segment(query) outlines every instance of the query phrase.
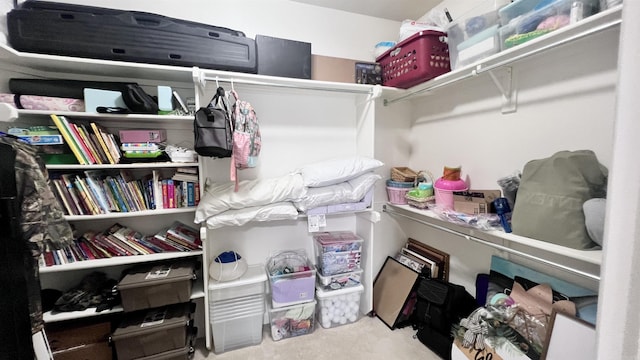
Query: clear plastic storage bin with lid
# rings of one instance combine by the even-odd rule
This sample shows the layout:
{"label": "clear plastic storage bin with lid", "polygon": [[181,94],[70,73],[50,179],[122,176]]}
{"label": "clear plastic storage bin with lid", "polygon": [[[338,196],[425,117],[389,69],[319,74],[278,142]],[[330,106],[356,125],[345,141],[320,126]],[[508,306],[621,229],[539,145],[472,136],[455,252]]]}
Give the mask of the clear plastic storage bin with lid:
{"label": "clear plastic storage bin with lid", "polygon": [[272,304],[274,308],[282,307],[307,302],[314,300],[315,290],[315,282],[316,272],[315,268],[306,255],[305,250],[290,250],[279,252],[268,258],[266,265],[266,269],[270,284]]}
{"label": "clear plastic storage bin with lid", "polygon": [[600,8],[600,0],[543,0],[536,3],[531,10],[519,16],[511,18],[508,23],[503,25],[500,29],[499,33],[502,51],[526,42],[576,22],[599,12]]}
{"label": "clear plastic storage bin with lid", "polygon": [[507,0],[487,0],[481,2],[471,10],[459,16],[456,16],[454,21],[450,23],[446,30],[448,38],[451,63],[452,70],[465,66],[483,58],[496,53],[500,51],[500,42],[498,34],[499,24],[498,10],[510,2]]}
{"label": "clear plastic storage bin with lid", "polygon": [[316,295],[318,302],[318,307],[317,311],[319,324],[324,328],[330,328],[355,322],[361,317],[360,306],[360,302],[361,296],[364,291],[364,286],[361,284],[357,286],[333,291],[326,291],[321,288],[316,288]]}
{"label": "clear plastic storage bin with lid", "polygon": [[357,286],[361,284],[361,279],[363,271],[362,269],[358,269],[353,271],[331,275],[324,276],[319,270],[317,273],[317,283],[316,288],[319,288],[325,291],[337,290],[345,288],[353,287]]}
{"label": "clear plastic storage bin with lid", "polygon": [[360,269],[361,249],[364,240],[350,231],[334,231],[332,232],[321,232],[314,234],[315,249],[317,260],[317,266],[323,276],[331,275],[348,272]]}
{"label": "clear plastic storage bin with lid", "polygon": [[295,337],[312,333],[315,326],[316,299],[310,302],[285,307],[268,309],[269,314],[271,335],[274,341],[278,341],[286,338]]}

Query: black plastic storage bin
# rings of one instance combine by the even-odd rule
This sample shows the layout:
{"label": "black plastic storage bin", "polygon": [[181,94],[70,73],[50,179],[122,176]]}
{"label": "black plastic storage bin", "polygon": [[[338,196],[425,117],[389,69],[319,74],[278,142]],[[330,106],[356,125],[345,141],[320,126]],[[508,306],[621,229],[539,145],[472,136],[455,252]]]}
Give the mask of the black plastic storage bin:
{"label": "black plastic storage bin", "polygon": [[195,332],[193,325],[193,314],[196,305],[192,303],[183,303],[168,306],[140,311],[130,314],[120,323],[111,336],[111,340],[114,344],[118,360],[129,360],[164,355],[175,352],[182,353],[190,345],[192,336]]}
{"label": "black plastic storage bin", "polygon": [[18,51],[113,60],[117,60],[177,66],[195,66],[211,69],[255,73],[257,69],[255,41],[247,37],[240,31],[172,18],[150,13],[50,2],[27,1],[7,13],[8,32],[10,45]]}
{"label": "black plastic storage bin", "polygon": [[140,265],[127,270],[117,286],[121,298],[124,311],[128,312],[190,301],[192,286],[196,276],[196,261],[180,260],[172,262],[155,263]]}

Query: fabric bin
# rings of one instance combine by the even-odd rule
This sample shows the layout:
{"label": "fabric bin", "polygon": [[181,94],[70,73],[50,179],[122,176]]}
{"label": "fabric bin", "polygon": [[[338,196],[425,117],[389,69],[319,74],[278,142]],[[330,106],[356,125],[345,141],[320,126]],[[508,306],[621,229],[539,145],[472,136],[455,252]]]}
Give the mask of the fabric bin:
{"label": "fabric bin", "polygon": [[195,309],[195,304],[189,303],[183,303],[164,307],[141,311],[130,314],[121,322],[112,335],[111,339],[115,345],[118,360],[129,360],[153,355],[172,350],[183,348],[187,343],[187,336],[190,331],[192,320],[192,314]]}
{"label": "fabric bin", "polygon": [[144,309],[159,307],[172,304],[188,302],[191,296],[192,283],[195,279],[195,261],[178,261],[171,263],[147,264],[132,268],[126,271],[126,275],[118,283],[117,288],[121,295],[122,305],[125,312],[129,312]]}

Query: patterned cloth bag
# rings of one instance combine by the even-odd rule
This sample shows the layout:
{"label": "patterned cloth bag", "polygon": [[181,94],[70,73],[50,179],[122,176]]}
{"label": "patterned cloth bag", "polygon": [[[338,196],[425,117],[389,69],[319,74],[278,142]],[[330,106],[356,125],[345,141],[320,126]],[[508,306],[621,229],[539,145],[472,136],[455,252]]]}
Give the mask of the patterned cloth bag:
{"label": "patterned cloth bag", "polygon": [[231,162],[231,181],[236,181],[236,192],[238,189],[237,169],[243,169],[252,168],[256,166],[261,147],[261,137],[258,120],[255,110],[249,102],[240,99],[236,91],[232,89],[231,93],[235,100],[232,112],[232,121],[234,125],[233,140],[233,148]]}

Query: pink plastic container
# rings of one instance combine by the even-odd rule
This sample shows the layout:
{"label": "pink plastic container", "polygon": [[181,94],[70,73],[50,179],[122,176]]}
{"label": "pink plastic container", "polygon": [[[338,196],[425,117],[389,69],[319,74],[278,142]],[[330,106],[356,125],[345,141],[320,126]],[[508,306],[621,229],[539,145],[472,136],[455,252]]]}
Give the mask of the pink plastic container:
{"label": "pink plastic container", "polygon": [[449,209],[453,209],[454,205],[453,194],[454,191],[465,191],[469,189],[465,181],[461,179],[457,180],[447,180],[440,178],[434,183],[434,188],[436,205],[440,207]]}

